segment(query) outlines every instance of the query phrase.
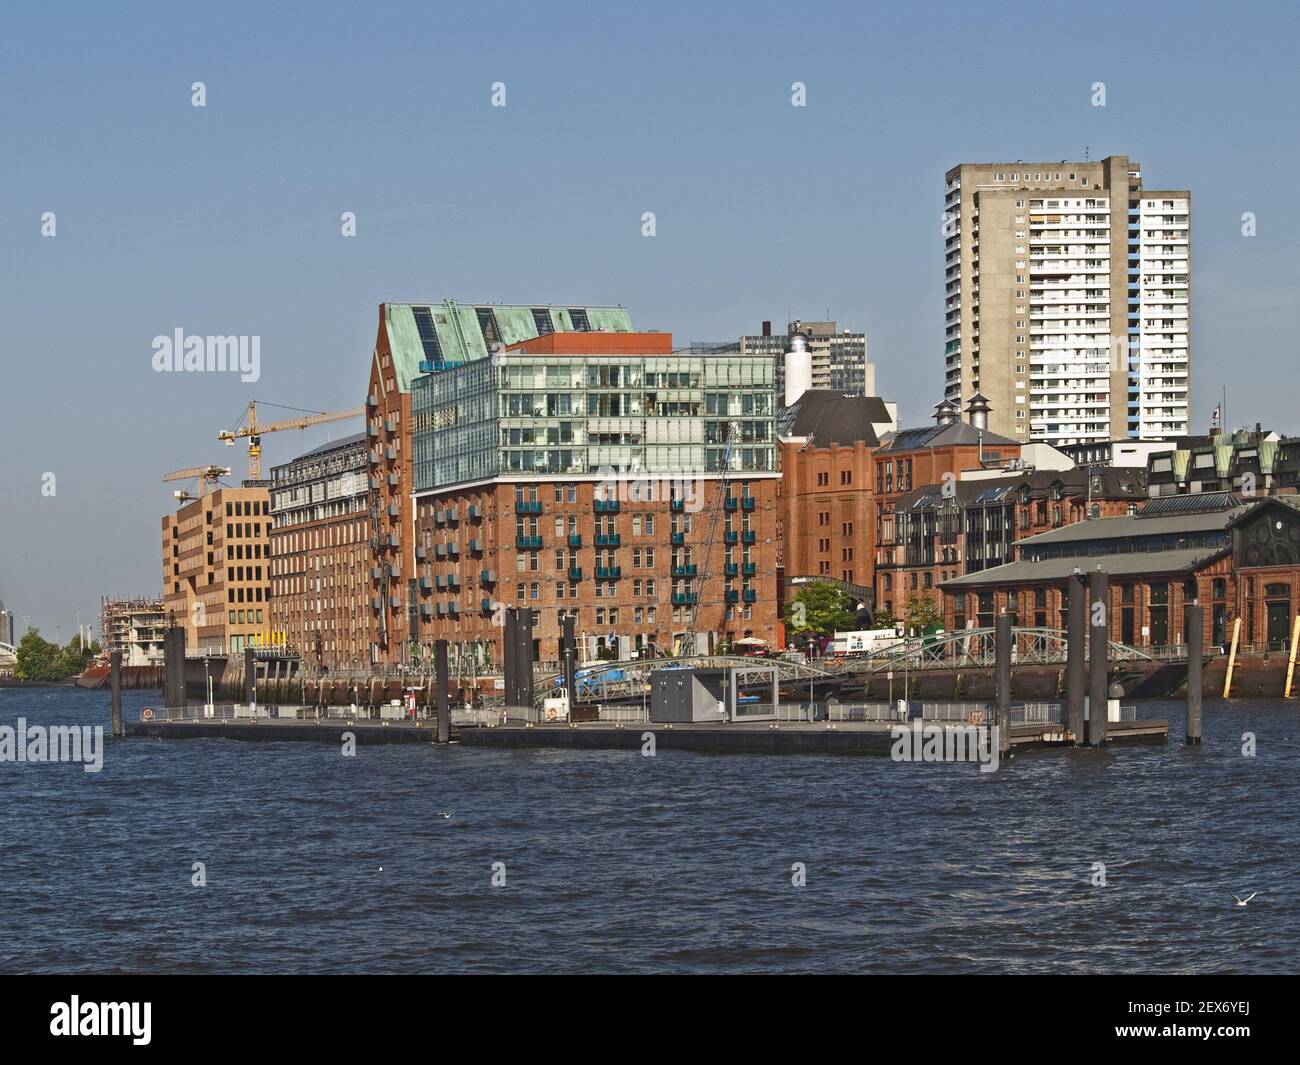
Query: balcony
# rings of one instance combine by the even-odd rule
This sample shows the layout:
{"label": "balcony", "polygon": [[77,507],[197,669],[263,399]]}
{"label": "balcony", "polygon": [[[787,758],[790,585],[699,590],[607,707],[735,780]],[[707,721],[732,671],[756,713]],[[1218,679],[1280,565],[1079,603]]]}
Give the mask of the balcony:
{"label": "balcony", "polygon": [[468,542],[468,548],[470,552],[477,553],[481,553],[483,550],[483,545],[482,541],[476,538],[471,538]]}
{"label": "balcony", "polygon": [[679,546],[684,545],[685,541],[685,534],[680,532],[673,532],[670,537],[672,545]]}
{"label": "balcony", "polygon": [[390,446],[384,448],[384,456],[387,461],[394,461],[397,457],[397,448]]}
{"label": "balcony", "polygon": [[728,578],[733,578],[739,576],[739,566],[734,563],[726,563],[724,567],[724,575]]}
{"label": "balcony", "polygon": [[493,601],[489,598],[482,598],[480,604],[480,610],[484,613],[491,613],[493,610]]}
{"label": "balcony", "polygon": [[695,563],[673,567],[672,574],[674,578],[693,577],[697,576],[698,572],[698,567]]}
{"label": "balcony", "polygon": [[674,512],[684,512],[685,508],[685,500],[681,499],[672,499],[670,502],[670,509]]}
{"label": "balcony", "polygon": [[742,509],[746,511],[752,511],[756,509],[757,500],[756,497],[750,496],[745,496],[741,501]]}
{"label": "balcony", "polygon": [[672,598],[673,605],[678,606],[696,604],[697,598],[696,593],[686,592],[684,593],[673,593]]}
{"label": "balcony", "polygon": [[488,569],[483,569],[480,574],[480,583],[489,585],[496,583],[497,578],[494,570]]}
{"label": "balcony", "polygon": [[620,509],[620,502],[616,499],[607,500],[597,499],[594,502],[594,511],[597,513],[618,513]]}
{"label": "balcony", "polygon": [[467,514],[469,519],[473,521],[478,521],[482,519],[483,515],[483,511],[482,507],[476,504],[470,504],[467,508]]}
{"label": "balcony", "polygon": [[740,593],[736,590],[727,589],[725,593],[725,601],[729,604],[734,604],[739,602]]}
{"label": "balcony", "polygon": [[572,548],[578,548],[582,546],[582,538],[581,534],[570,534],[568,537],[568,546]]}
{"label": "balcony", "polygon": [[420,577],[418,582],[419,590],[424,593],[428,593],[432,588],[432,583],[429,577]]}
{"label": "balcony", "polygon": [[532,536],[527,536],[517,537],[516,544],[518,550],[530,550],[542,548],[542,538],[539,534]]}
{"label": "balcony", "polygon": [[739,501],[736,497],[729,496],[725,498],[724,504],[726,511],[734,511],[738,509]]}
{"label": "balcony", "polygon": [[755,603],[757,600],[757,591],[753,589],[745,589],[743,592],[743,599],[745,603]]}
{"label": "balcony", "polygon": [[611,534],[597,534],[595,537],[595,543],[597,547],[616,547],[621,545],[621,534],[613,533]]}
{"label": "balcony", "polygon": [[742,534],[742,540],[744,544],[751,545],[756,543],[756,530],[744,530]]}
{"label": "balcony", "polygon": [[542,504],[540,500],[516,500],[515,505],[515,514],[542,514]]}
{"label": "balcony", "polygon": [[423,545],[415,547],[415,557],[416,561],[425,561],[429,553]]}
{"label": "balcony", "polygon": [[583,571],[581,567],[571,567],[568,571],[568,579],[575,582],[583,579]]}
{"label": "balcony", "polygon": [[739,541],[739,534],[735,531],[729,531],[724,532],[724,542],[728,545],[736,545]]}
{"label": "balcony", "polygon": [[612,580],[619,579],[621,575],[621,568],[617,566],[607,567],[597,566],[595,569],[595,577],[599,580]]}
{"label": "balcony", "polygon": [[743,572],[746,577],[753,577],[756,573],[756,563],[744,563],[743,568]]}

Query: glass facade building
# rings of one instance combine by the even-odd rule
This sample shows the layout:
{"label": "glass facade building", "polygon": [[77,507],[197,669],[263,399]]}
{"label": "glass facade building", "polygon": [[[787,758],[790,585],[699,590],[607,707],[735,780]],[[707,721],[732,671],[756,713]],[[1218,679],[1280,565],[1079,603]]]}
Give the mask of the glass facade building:
{"label": "glass facade building", "polygon": [[[596,475],[604,471],[642,471],[651,475],[716,472],[726,463],[733,472],[776,471],[776,398],[773,359],[732,351],[685,350],[658,354],[567,355],[507,350],[416,378],[412,387],[415,492],[420,493],[498,477],[540,478]],[[726,448],[729,427],[734,427],[729,457]]]}

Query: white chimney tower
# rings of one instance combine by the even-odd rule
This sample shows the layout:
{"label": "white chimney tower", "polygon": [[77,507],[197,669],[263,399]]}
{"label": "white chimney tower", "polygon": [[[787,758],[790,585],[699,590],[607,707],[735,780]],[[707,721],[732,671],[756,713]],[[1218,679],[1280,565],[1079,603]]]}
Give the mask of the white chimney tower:
{"label": "white chimney tower", "polygon": [[789,339],[789,348],[784,357],[784,405],[788,407],[794,404],[812,385],[812,356],[807,346],[806,337],[800,333],[795,333]]}

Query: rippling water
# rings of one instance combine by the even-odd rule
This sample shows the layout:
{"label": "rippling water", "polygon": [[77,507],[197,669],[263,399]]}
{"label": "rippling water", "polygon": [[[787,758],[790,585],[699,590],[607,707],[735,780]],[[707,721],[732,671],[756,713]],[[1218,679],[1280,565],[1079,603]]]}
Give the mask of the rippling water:
{"label": "rippling water", "polygon": [[[1146,704],[1143,716],[1171,716],[1177,741],[1163,747],[1025,754],[992,775],[968,765],[904,765],[883,758],[511,751],[413,746],[359,747],[354,759],[316,743],[108,740],[103,772],[87,775],[78,765],[0,765],[0,966],[4,971],[353,972],[418,971],[509,972],[1295,972],[1300,951],[1297,884],[1300,711],[1295,704],[1238,701],[1206,705],[1204,746],[1182,747],[1180,704]],[[0,724],[108,723],[108,695],[71,689],[0,690]],[[124,695],[129,717],[157,694],[133,691]],[[1108,886],[1090,886],[1093,862],[1106,863]],[[195,861],[206,863],[207,888],[190,886]],[[1241,756],[1242,733],[1257,735],[1257,757]],[[505,862],[506,887],[491,886],[494,862]],[[806,863],[806,887],[790,884],[795,862]],[[1230,896],[1258,890],[1258,899],[1242,910]]]}

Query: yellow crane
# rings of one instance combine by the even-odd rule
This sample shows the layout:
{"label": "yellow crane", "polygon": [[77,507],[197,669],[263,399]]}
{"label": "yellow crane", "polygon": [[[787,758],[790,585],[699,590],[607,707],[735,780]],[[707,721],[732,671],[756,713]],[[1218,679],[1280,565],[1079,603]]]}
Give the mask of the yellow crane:
{"label": "yellow crane", "polygon": [[366,409],[361,406],[333,412],[308,412],[304,416],[260,424],[257,419],[256,400],[248,402],[247,422],[237,429],[220,431],[217,438],[228,446],[234,446],[235,440],[243,438],[248,438],[248,467],[250,480],[259,480],[261,476],[261,436],[267,433],[291,429],[302,429],[321,424],[363,416]]}
{"label": "yellow crane", "polygon": [[201,467],[189,468],[172,471],[164,475],[162,479],[165,482],[185,481],[198,479],[198,494],[194,495],[188,490],[177,490],[173,492],[173,497],[182,502],[205,498],[209,484],[217,482],[220,478],[231,474],[231,468],[211,465]]}

